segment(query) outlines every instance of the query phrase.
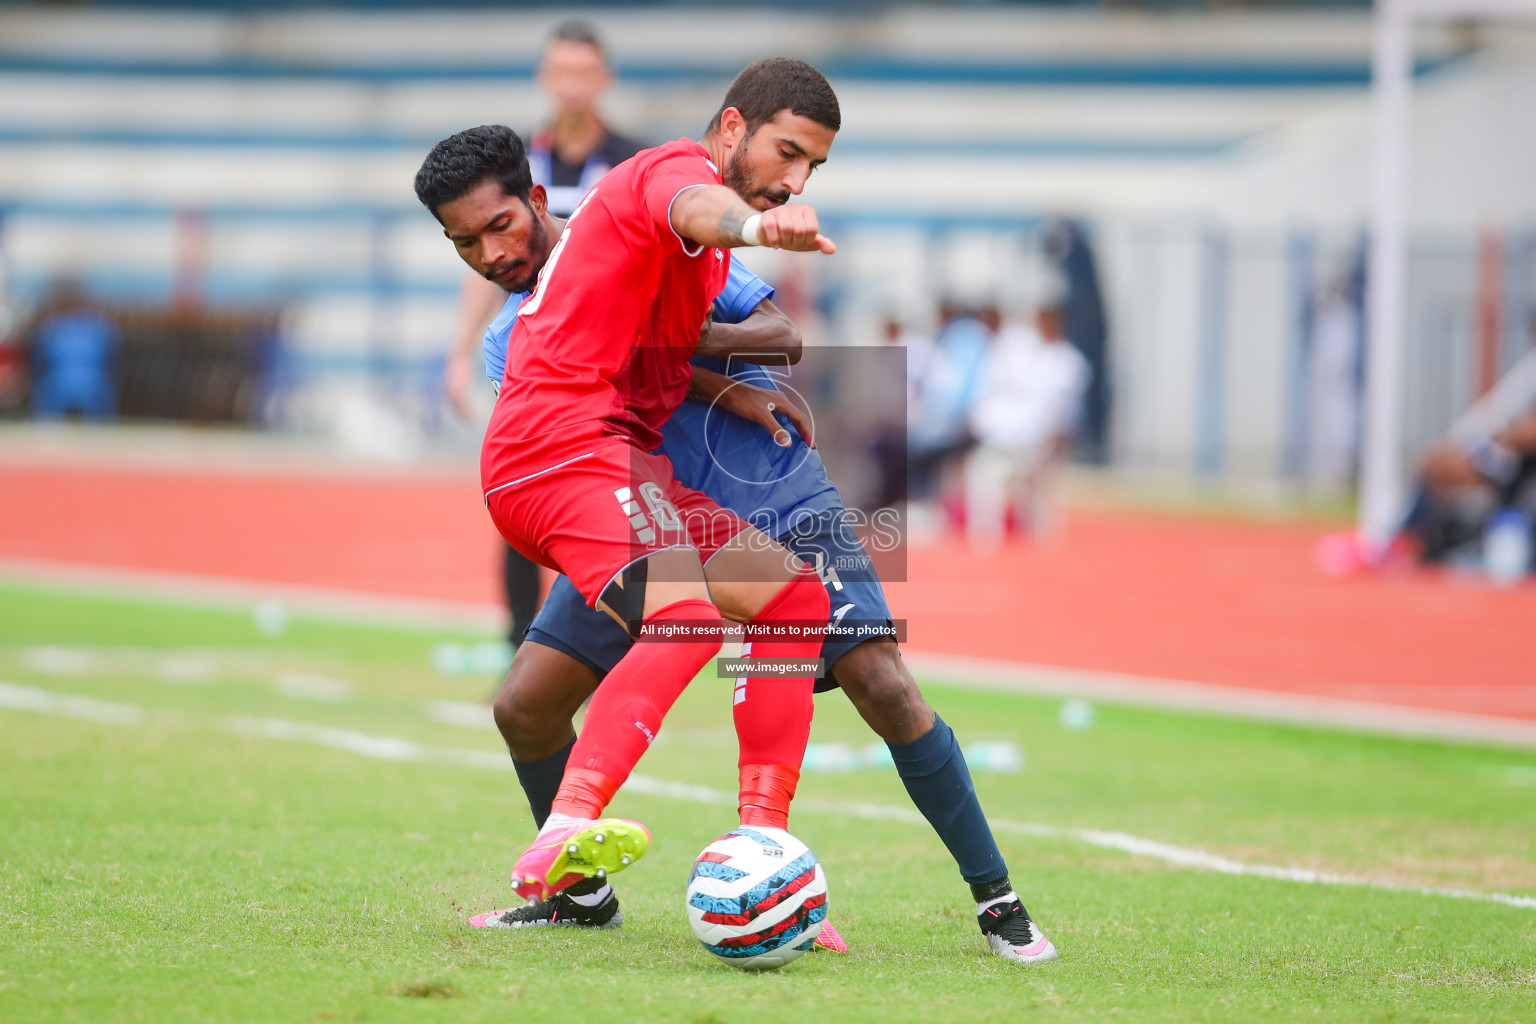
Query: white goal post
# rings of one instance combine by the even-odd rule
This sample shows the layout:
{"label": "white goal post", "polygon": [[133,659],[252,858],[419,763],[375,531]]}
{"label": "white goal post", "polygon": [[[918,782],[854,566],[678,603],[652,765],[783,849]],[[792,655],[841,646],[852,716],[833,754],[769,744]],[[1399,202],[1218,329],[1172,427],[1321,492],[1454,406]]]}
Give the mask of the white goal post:
{"label": "white goal post", "polygon": [[1369,541],[1385,542],[1399,523],[1404,492],[1400,451],[1408,253],[1407,208],[1410,122],[1413,73],[1412,31],[1416,21],[1474,18],[1499,19],[1536,18],[1536,0],[1375,0],[1372,72],[1374,147],[1371,175],[1372,197],[1366,307],[1368,327],[1364,418],[1361,445],[1360,531]]}

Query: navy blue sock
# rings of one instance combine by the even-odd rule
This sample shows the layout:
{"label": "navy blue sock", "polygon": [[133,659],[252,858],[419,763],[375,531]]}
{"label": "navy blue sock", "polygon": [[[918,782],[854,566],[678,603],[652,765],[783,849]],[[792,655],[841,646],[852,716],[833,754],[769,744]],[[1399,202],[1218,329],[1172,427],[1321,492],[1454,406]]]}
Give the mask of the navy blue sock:
{"label": "navy blue sock", "polygon": [[575,743],[575,738],[555,753],[539,760],[528,762],[513,762],[520,783],[525,792],[537,827],[542,828],[551,811],[551,806],[561,784],[567,763]]}
{"label": "navy blue sock", "polygon": [[970,774],[959,745],[950,727],[936,716],[931,731],[911,743],[888,745],[898,772],[914,804],[930,823],[955,859],[965,882],[983,884],[1006,878],[1007,870],[975,793]]}

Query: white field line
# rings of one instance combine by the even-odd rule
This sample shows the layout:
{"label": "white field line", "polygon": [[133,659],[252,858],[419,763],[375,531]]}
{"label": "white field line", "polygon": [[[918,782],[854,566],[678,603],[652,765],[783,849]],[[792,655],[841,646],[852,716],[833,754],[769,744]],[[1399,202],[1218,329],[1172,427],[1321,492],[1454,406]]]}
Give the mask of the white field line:
{"label": "white field line", "polygon": [[505,610],[493,604],[399,597],[317,587],[214,576],[107,567],[42,560],[0,557],[0,578],[57,592],[91,595],[108,594],[181,606],[252,612],[259,603],[275,601],[304,616],[336,622],[438,631],[499,632],[505,629]]}
{"label": "white field line", "polygon": [[[1351,886],[1450,898],[1493,902],[1524,909],[1536,909],[1536,897],[1461,889],[1410,886],[1300,868],[1243,862],[1205,852],[1119,832],[1061,827],[993,818],[989,821],[995,831],[1039,838],[1073,841],[1104,849],[1153,858],[1179,866],[1239,876],[1251,876],[1302,883]],[[311,744],[378,760],[438,764],[504,771],[512,770],[510,758],[499,752],[430,747],[401,738],[275,718],[232,716],[227,719],[228,729],[239,735]],[[0,683],[0,707],[68,716],[117,725],[140,725],[146,715],[142,708]],[[735,807],[737,794],[701,785],[673,782],[634,774],[623,788],[638,794],[712,806]],[[801,800],[796,809],[836,817],[924,825],[928,824],[916,809],[876,804]]]}
{"label": "white field line", "polygon": [[[1411,886],[1301,868],[1238,861],[1196,849],[1186,848],[1121,832],[1061,827],[993,818],[989,820],[995,831],[1039,838],[1073,841],[1092,846],[1157,859],[1178,866],[1241,876],[1251,876],[1302,883],[1361,887],[1442,897],[1493,902],[1524,909],[1536,909],[1536,897],[1461,889]],[[430,747],[402,739],[277,719],[236,717],[229,720],[230,727],[239,734],[310,743],[384,760],[447,764],[510,771],[512,762],[506,755],[487,751],[467,751]],[[622,788],[637,794],[713,806],[735,808],[738,794],[701,785],[672,782],[634,773]],[[916,809],[876,804],[800,800],[796,810],[842,818],[850,817],[927,826],[926,820]]]}
{"label": "white field line", "polygon": [[354,687],[344,679],[286,668],[280,653],[253,649],[186,648],[166,649],[119,646],[69,647],[46,645],[16,648],[0,654],[0,671],[10,662],[28,670],[49,675],[77,677],[111,672],[122,672],[154,676],[164,683],[181,686],[209,686],[223,679],[239,678],[268,681],[284,696],[342,704],[351,697]]}
{"label": "white field line", "polygon": [[[1536,722],[1332,698],[1241,689],[1179,680],[903,650],[904,658],[919,677],[940,684],[1092,700],[1369,733],[1536,748]],[[39,560],[0,557],[0,578],[55,591],[92,595],[109,594],[176,605],[250,612],[262,601],[278,601],[295,613],[323,620],[399,628],[496,632],[505,628],[505,610],[490,604],[425,600],[239,579],[92,566]]]}
{"label": "white field line", "polygon": [[349,681],[304,673],[282,672],[274,677],[273,684],[278,693],[286,697],[332,703],[346,703],[351,697],[354,688]]}
{"label": "white field line", "polygon": [[142,709],[135,706],[102,701],[82,696],[62,695],[49,691],[0,682],[0,708],[58,715],[107,724],[122,725],[137,725],[143,722],[145,715]]}
{"label": "white field line", "polygon": [[226,720],[231,731],[241,735],[307,743],[386,761],[435,763],[498,770],[512,770],[512,762],[506,754],[489,751],[427,747],[402,738],[374,735],[356,731],[274,718],[232,716]]}
{"label": "white field line", "polygon": [[[1145,856],[1179,866],[1233,875],[1259,877],[1301,883],[1360,887],[1458,899],[1494,902],[1525,909],[1536,909],[1536,897],[1475,890],[1412,886],[1302,868],[1239,861],[1196,849],[1186,848],[1121,832],[1062,827],[988,817],[993,831],[1037,838],[1072,841],[1137,856]],[[796,800],[795,810],[841,817],[854,817],[868,820],[927,825],[926,819],[916,809],[875,804]],[[736,806],[736,794],[697,785],[668,782],[634,774],[623,788],[640,794],[712,805]]]}
{"label": "white field line", "polygon": [[1536,747],[1536,721],[1270,691],[1247,690],[1211,684],[957,656],[929,654],[903,650],[903,658],[918,678],[963,686],[1069,698],[1075,697],[1136,706],[1155,707],[1389,735],[1498,744],[1520,747]]}
{"label": "white field line", "polygon": [[491,706],[481,703],[446,700],[428,700],[424,706],[424,714],[430,719],[441,723],[460,727],[495,731],[497,728]]}

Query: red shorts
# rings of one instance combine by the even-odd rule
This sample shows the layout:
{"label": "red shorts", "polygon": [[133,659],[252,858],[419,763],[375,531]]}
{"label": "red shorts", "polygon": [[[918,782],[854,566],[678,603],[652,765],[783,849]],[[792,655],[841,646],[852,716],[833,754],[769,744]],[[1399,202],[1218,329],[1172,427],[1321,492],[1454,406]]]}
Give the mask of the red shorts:
{"label": "red shorts", "polygon": [[589,604],[594,606],[604,589],[632,562],[669,547],[688,546],[697,549],[703,563],[750,524],[703,494],[678,483],[665,456],[646,453],[624,442],[597,442],[601,447],[545,470],[491,488],[484,496],[492,519],[507,542],[528,557],[567,575]]}

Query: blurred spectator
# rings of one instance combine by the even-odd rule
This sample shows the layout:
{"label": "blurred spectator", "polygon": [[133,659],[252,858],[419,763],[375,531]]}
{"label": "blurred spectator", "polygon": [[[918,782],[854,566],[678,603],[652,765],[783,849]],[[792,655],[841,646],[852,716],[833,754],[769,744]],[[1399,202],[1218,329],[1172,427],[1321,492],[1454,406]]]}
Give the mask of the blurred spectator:
{"label": "blurred spectator", "polygon": [[559,218],[568,216],[589,190],[614,166],[626,160],[643,148],[641,143],[613,132],[600,116],[596,104],[612,82],[612,73],[601,41],[592,25],[581,21],[569,21],[556,28],[548,41],[538,76],[540,84],[556,105],[552,122],[529,138],[529,160],[534,182],[547,185],[551,213]]}
{"label": "blurred spectator", "polygon": [[7,337],[0,337],[0,416],[23,414],[25,406],[24,349]]}
{"label": "blurred spectator", "polygon": [[[899,371],[893,363],[881,363],[895,373],[900,373],[903,380],[882,382],[891,385],[899,384],[904,388],[905,405],[898,410],[899,414],[886,416],[878,424],[870,446],[878,477],[876,492],[872,500],[872,507],[895,507],[908,498],[908,434],[921,370],[933,348],[933,340],[926,335],[908,327],[899,319],[891,315],[882,322],[882,337],[887,347],[904,349]],[[878,393],[891,394],[887,387],[883,387]]]}
{"label": "blurred spectator", "polygon": [[[611,131],[598,112],[598,102],[613,80],[603,45],[594,28],[584,21],[568,21],[556,27],[547,40],[537,79],[554,104],[553,120],[528,137],[529,162],[534,182],[546,186],[551,215],[568,217],[582,198],[612,167],[640,151],[642,144]],[[468,271],[461,286],[457,323],[444,386],[451,403],[467,419],[472,418],[468,397],[484,376],[480,346],[487,326],[504,305],[508,295],[496,284]]]}
{"label": "blurred spectator", "polygon": [[1395,566],[1416,559],[1428,564],[1449,563],[1476,565],[1482,563],[1484,542],[1490,524],[1498,515],[1503,523],[1518,522],[1530,536],[1536,517],[1536,399],[1527,399],[1525,408],[1493,432],[1468,432],[1430,446],[1421,457],[1416,483],[1400,527],[1386,544],[1376,544],[1353,532],[1329,534],[1320,540],[1315,552],[1319,567],[1334,575]]}
{"label": "blurred spectator", "polygon": [[[14,331],[16,325],[10,302],[9,278],[4,252],[0,250],[0,416],[22,413],[26,404],[24,370],[25,352],[21,339]],[[0,231],[5,226],[0,219]]]}
{"label": "blurred spectator", "polygon": [[945,490],[950,470],[971,444],[968,422],[969,411],[981,377],[982,366],[995,331],[979,315],[947,303],[941,310],[942,327],[917,377],[914,402],[909,411],[910,486],[915,498],[930,498]]}
{"label": "blurred spectator", "polygon": [[1423,561],[1436,562],[1480,557],[1482,537],[1493,514],[1502,509],[1518,510],[1528,523],[1536,518],[1536,403],[1488,437],[1438,443],[1427,450],[1420,463],[1419,484],[1403,525],[1403,535],[1415,544]]}
{"label": "blurred spectator", "polygon": [[56,419],[72,413],[88,418],[114,418],[117,410],[117,369],[122,334],[117,324],[100,311],[91,307],[77,285],[67,282],[59,286],[45,304],[32,338],[32,412],[37,419]]}
{"label": "blurred spectator", "polygon": [[935,348],[935,342],[932,336],[911,326],[895,316],[887,316],[882,323],[882,338],[887,345],[905,349],[906,400],[909,416],[915,407],[921,382],[928,370]]}
{"label": "blurred spectator", "polygon": [[[641,150],[641,144],[611,131],[598,112],[598,101],[613,79],[603,44],[592,24],[574,19],[558,25],[547,39],[537,79],[554,104],[552,120],[528,138],[529,160],[533,181],[546,187],[550,212],[557,217],[568,217],[588,191],[614,166]],[[468,272],[461,287],[456,328],[445,375],[445,391],[453,407],[468,420],[473,418],[469,396],[485,377],[481,345],[487,326],[506,303],[509,294],[494,282]],[[507,545],[504,552],[503,581],[510,614],[509,638],[515,646],[540,606],[540,573],[537,565]]]}
{"label": "blurred spectator", "polygon": [[996,548],[1003,540],[1010,511],[1016,523],[1038,534],[1047,527],[1046,487],[1054,465],[1066,454],[1092,372],[1086,359],[1063,333],[1061,311],[1053,306],[1038,310],[1033,326],[1013,322],[1002,327],[987,352],[969,414],[969,426],[977,444],[966,459],[965,476],[967,538],[979,549]]}
{"label": "blurred spectator", "polygon": [[1055,223],[1046,234],[1046,250],[1054,259],[1065,283],[1066,293],[1060,304],[1060,313],[1065,334],[1085,359],[1091,371],[1084,396],[1083,413],[1077,437],[1078,448],[1083,459],[1095,463],[1106,463],[1109,458],[1109,437],[1112,396],[1110,385],[1109,339],[1104,304],[1093,250],[1083,226],[1076,221],[1064,220]]}
{"label": "blurred spectator", "polygon": [[1363,322],[1361,307],[1363,279],[1357,271],[1328,290],[1317,307],[1311,326],[1308,366],[1309,417],[1307,427],[1307,462],[1309,478],[1325,488],[1342,489],[1354,479],[1359,442],[1361,409]]}

